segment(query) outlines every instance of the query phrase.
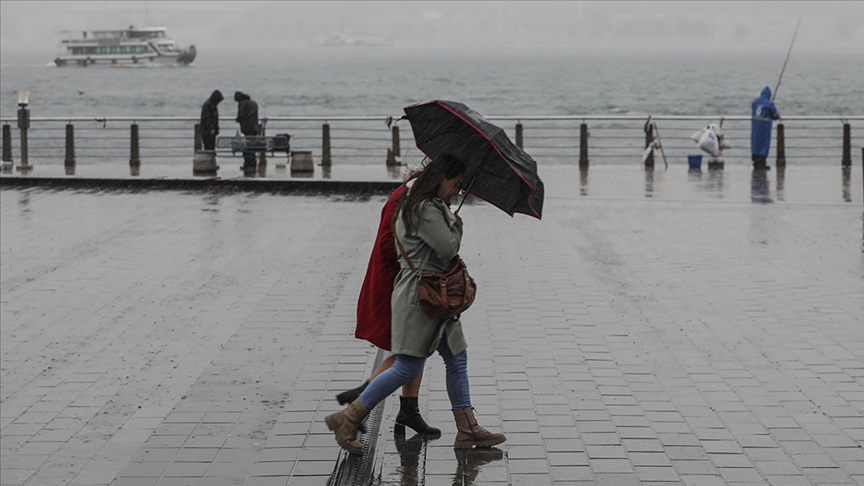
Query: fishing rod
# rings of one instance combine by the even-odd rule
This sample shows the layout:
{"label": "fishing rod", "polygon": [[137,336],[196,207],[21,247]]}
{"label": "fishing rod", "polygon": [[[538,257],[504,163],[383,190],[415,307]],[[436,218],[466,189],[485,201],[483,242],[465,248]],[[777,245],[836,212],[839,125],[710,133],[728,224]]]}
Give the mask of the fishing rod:
{"label": "fishing rod", "polygon": [[772,94],[772,102],[776,97],[776,95],[780,85],[786,66],[788,62],[795,39],[796,38],[799,26],[800,26],[801,18],[799,17],[788,52],[782,68],[781,72],[774,90]]}
{"label": "fishing rod", "polygon": [[659,148],[664,161],[664,170],[668,169],[668,165],[667,160],[665,154],[665,150],[663,146],[662,141],[660,137],[659,130],[655,122],[654,124],[654,128],[657,135],[657,139],[659,144]]}

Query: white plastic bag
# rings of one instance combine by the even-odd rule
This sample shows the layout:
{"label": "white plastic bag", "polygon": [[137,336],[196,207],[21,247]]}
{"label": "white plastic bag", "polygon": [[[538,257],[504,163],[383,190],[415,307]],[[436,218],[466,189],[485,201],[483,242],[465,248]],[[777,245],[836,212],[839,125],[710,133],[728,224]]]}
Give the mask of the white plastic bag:
{"label": "white plastic bag", "polygon": [[712,130],[706,129],[699,139],[698,144],[700,149],[713,156],[719,156],[720,152],[720,145],[716,133]]}

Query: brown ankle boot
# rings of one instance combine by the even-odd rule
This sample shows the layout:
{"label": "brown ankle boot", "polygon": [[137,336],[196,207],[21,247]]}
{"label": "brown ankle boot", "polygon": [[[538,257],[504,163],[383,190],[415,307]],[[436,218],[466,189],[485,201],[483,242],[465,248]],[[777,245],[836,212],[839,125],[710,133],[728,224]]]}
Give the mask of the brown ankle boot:
{"label": "brown ankle boot", "polygon": [[362,403],[358,398],[351,403],[344,411],[337,412],[325,417],[325,421],[329,429],[334,432],[337,443],[344,449],[350,453],[360,455],[363,453],[363,447],[357,440],[357,431],[363,421],[370,411]]}
{"label": "brown ankle boot", "polygon": [[490,432],[479,425],[476,420],[473,407],[469,407],[461,410],[453,410],[458,432],[454,444],[454,448],[461,449],[470,448],[474,446],[481,447],[490,447],[504,442],[506,438],[503,434]]}

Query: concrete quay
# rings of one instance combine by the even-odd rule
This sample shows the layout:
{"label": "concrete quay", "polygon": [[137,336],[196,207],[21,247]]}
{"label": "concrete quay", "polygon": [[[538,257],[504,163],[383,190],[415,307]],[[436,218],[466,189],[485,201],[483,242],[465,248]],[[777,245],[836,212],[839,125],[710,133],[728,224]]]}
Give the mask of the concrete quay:
{"label": "concrete quay", "polygon": [[[658,172],[650,195],[641,169],[594,170],[589,183],[579,186],[580,173],[563,169],[541,173],[548,186],[543,220],[509,216],[484,203],[466,204],[462,256],[478,284],[478,299],[463,319],[468,342],[472,398],[481,424],[509,437],[499,448],[462,452],[451,449],[455,432],[439,356],[429,358],[420,402],[425,417],[444,432],[432,442],[394,432],[397,397],[381,405],[381,431],[364,440],[377,446],[367,465],[366,484],[581,485],[864,485],[864,235],[860,178],[852,180],[850,202],[843,202],[838,172],[804,185],[800,174],[787,171],[786,201],[770,186],[770,200],[750,197],[749,174],[727,168],[723,190],[711,190],[710,177],[671,189],[673,176],[687,184],[687,174]],[[294,195],[251,192],[18,188],[3,184],[0,203],[0,484],[34,486],[321,485],[337,483],[346,459],[322,419],[339,408],[333,395],[361,382],[372,369],[377,350],[353,337],[355,305],[384,198],[381,194]]]}

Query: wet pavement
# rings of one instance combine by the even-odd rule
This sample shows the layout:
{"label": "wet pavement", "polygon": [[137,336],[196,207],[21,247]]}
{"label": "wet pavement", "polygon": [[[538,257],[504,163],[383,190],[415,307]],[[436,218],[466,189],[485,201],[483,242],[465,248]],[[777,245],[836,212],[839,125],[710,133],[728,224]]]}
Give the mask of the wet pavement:
{"label": "wet pavement", "polygon": [[[838,167],[787,169],[781,195],[776,173],[761,181],[742,168],[723,171],[723,190],[682,170],[655,171],[649,195],[647,173],[631,168],[593,168],[584,186],[578,169],[541,171],[548,189],[543,221],[505,214],[483,203],[466,204],[462,255],[479,286],[478,300],[463,318],[468,343],[472,399],[482,426],[506,433],[509,440],[494,450],[453,451],[455,430],[444,383],[443,363],[436,355],[428,360],[420,402],[424,416],[444,434],[430,442],[393,430],[399,399],[393,396],[382,405],[380,430],[363,439],[376,450],[367,458],[371,484],[656,485],[864,485],[864,237],[860,170],[844,183]],[[354,309],[384,196],[302,196],[204,191],[67,191],[4,188],[0,193],[0,424],[3,485],[324,485],[339,477],[345,458],[322,419],[339,408],[333,395],[360,383],[372,369],[377,350],[353,337]]]}
{"label": "wet pavement", "polygon": [[[728,201],[751,200],[758,202],[860,202],[862,197],[862,171],[857,162],[855,167],[841,168],[839,164],[776,167],[767,172],[753,172],[749,166],[728,164],[724,170],[703,169],[690,171],[686,166],[674,165],[647,170],[635,165],[593,165],[582,171],[575,165],[555,165],[541,166],[540,174],[547,186],[547,195],[565,197],[704,199]],[[312,172],[293,172],[283,165],[277,167],[272,161],[261,171],[243,172],[234,160],[226,158],[216,174],[193,174],[191,164],[143,164],[136,168],[123,163],[105,164],[77,164],[69,175],[63,165],[36,165],[26,172],[15,170],[0,172],[0,179],[6,187],[38,186],[60,188],[100,188],[107,189],[174,188],[185,185],[191,190],[212,186],[248,188],[257,185],[253,190],[265,192],[284,187],[291,191],[324,188],[328,193],[330,186],[375,182],[398,185],[407,169],[417,165],[402,166],[334,164],[329,167],[315,165]],[[347,188],[346,192],[358,193],[355,189]]]}

